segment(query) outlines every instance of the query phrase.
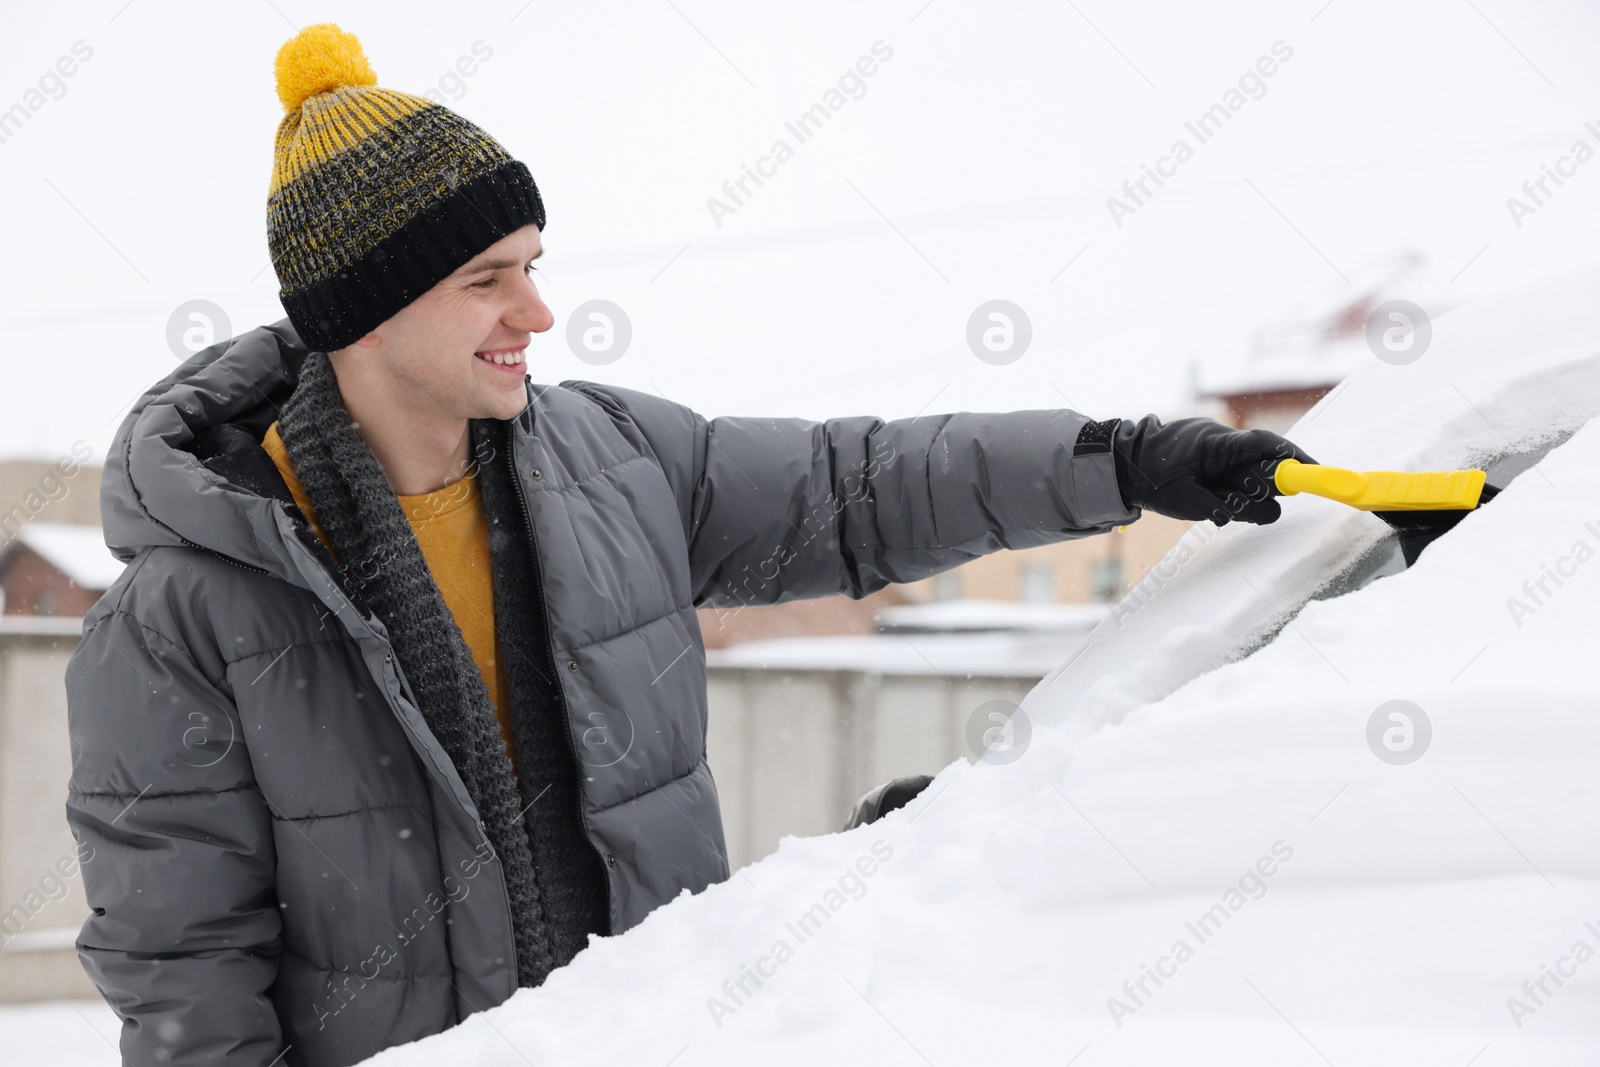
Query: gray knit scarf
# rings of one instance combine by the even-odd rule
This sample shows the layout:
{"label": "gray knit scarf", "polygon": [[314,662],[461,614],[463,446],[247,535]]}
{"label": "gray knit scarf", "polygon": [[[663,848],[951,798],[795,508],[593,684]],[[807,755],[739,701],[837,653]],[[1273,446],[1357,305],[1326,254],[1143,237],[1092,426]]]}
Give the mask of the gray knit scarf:
{"label": "gray knit scarf", "polygon": [[[498,646],[505,656],[523,799],[486,686],[460,630],[435,583],[408,520],[384,472],[351,421],[326,354],[314,351],[305,360],[297,387],[280,412],[279,431],[295,471],[336,552],[343,576],[387,627],[402,673],[428,726],[460,774],[501,864],[511,904],[519,986],[535,986],[584,947],[587,932],[609,933],[604,872],[578,818],[575,772],[542,620],[532,614],[527,590],[538,590],[537,563],[532,573],[518,517],[515,536],[507,535],[517,503],[507,448],[507,424],[496,420],[471,420],[471,436],[479,487],[489,520]],[[529,657],[529,648],[543,653],[542,664]]]}

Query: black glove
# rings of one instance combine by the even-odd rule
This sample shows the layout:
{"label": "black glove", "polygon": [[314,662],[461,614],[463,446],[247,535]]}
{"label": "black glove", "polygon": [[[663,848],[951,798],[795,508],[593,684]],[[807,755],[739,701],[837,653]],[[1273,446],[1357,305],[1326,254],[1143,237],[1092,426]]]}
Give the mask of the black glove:
{"label": "black glove", "polygon": [[1186,520],[1210,520],[1220,526],[1234,519],[1261,525],[1277,521],[1281,512],[1273,474],[1279,461],[1290,457],[1309,464],[1316,461],[1286,439],[1267,430],[1237,430],[1209,418],[1185,418],[1163,425],[1155,415],[1137,421],[1113,420],[1085,425],[1076,443],[1075,454],[1109,450],[1113,453],[1120,492],[1126,506]]}
{"label": "black glove", "polygon": [[891,812],[904,806],[922,792],[933,779],[931,775],[917,775],[894,779],[872,790],[858,802],[843,830],[848,830],[874,822]]}

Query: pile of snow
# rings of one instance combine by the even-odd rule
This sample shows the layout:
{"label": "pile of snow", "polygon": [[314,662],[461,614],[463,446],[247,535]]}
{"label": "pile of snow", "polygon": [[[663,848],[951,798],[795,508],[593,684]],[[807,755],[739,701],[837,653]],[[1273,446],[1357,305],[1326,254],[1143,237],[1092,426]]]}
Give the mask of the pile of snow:
{"label": "pile of snow", "polygon": [[1600,1034],[1600,766],[1592,635],[1600,601],[1600,425],[1583,425],[1600,407],[1600,271],[1586,271],[1505,300],[1462,308],[1436,323],[1433,349],[1409,367],[1370,363],[1307,417],[1293,435],[1317,458],[1351,466],[1444,467],[1573,435],[1404,571],[1333,599],[1307,600],[1387,535],[1381,521],[1314,498],[1288,499],[1279,524],[1192,534],[1025,704],[1033,735],[1019,760],[953,764],[908,808],[850,833],[784,841],[777,852],[697,896],[678,898],[621,938],[600,939],[545,984],[442,1035],[374,1057],[373,1064],[672,1063],[1241,1063],[1423,1064],[1590,1063]]}

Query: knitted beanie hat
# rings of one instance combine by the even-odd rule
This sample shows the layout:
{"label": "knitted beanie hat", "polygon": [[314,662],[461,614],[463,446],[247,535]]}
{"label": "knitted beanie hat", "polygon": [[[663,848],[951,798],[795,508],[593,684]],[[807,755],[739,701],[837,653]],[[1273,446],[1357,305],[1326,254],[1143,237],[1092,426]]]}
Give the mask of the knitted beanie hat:
{"label": "knitted beanie hat", "polygon": [[380,87],[357,38],[330,22],[307,27],[281,47],[275,61],[277,92],[286,112],[277,129],[267,215],[269,251],[285,311],[308,349],[334,351],[358,340],[500,238],[530,223],[545,229],[545,209],[529,170],[477,126],[426,98]]}

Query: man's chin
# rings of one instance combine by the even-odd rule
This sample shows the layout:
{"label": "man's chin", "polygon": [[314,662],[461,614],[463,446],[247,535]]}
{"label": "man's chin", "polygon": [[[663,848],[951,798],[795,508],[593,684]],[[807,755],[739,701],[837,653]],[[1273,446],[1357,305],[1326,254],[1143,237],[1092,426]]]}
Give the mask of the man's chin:
{"label": "man's chin", "polygon": [[527,407],[528,399],[525,381],[518,379],[515,392],[508,388],[492,396],[484,398],[478,407],[479,413],[471,416],[475,418],[488,418],[500,420],[509,420],[517,417]]}

